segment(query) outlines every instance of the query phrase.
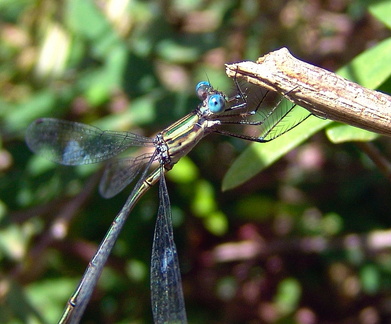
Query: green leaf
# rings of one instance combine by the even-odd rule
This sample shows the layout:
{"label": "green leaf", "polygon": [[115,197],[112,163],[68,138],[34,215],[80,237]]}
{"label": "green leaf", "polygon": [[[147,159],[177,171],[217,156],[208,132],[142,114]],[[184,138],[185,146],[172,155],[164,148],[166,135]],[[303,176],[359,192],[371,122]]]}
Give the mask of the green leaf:
{"label": "green leaf", "polygon": [[56,101],[56,94],[49,90],[44,90],[37,92],[28,99],[29,100],[24,100],[19,103],[14,104],[10,104],[4,108],[4,119],[5,129],[9,132],[17,132],[22,131],[28,126],[30,122],[36,118],[43,116],[47,114],[52,110],[55,105]]}
{"label": "green leaf", "polygon": [[288,314],[295,310],[300,300],[302,288],[301,288],[300,284],[296,278],[286,278],[280,282],[277,289],[277,293],[275,297],[275,302],[276,306],[280,313],[284,315]]}
{"label": "green leaf", "polygon": [[79,0],[70,0],[67,4],[67,13],[68,23],[73,30],[77,35],[81,36],[81,35],[92,40],[96,40],[102,37],[109,27],[109,25],[105,17],[99,9],[97,5],[91,0],[77,1]]}
{"label": "green leaf", "polygon": [[202,219],[205,227],[210,232],[215,235],[223,235],[228,229],[228,223],[226,215],[221,211],[217,207],[216,201],[213,188],[207,181],[199,180],[194,186],[195,189],[194,200],[191,207],[194,214]]}
{"label": "green leaf", "polygon": [[85,96],[89,104],[93,106],[97,106],[102,104],[107,100],[109,100],[111,95],[120,88],[123,76],[123,71],[125,70],[127,61],[127,48],[118,43],[116,46],[112,46],[111,52],[106,55],[104,65],[100,68],[88,74],[79,81],[85,90]]}
{"label": "green leaf", "polygon": [[380,21],[390,28],[391,28],[391,18],[390,20],[391,14],[391,2],[389,1],[376,1],[375,3],[370,5],[368,8],[369,12],[374,16]]}
{"label": "green leaf", "polygon": [[199,49],[194,46],[185,46],[177,43],[172,40],[162,40],[157,46],[157,50],[160,56],[165,60],[169,62],[182,63],[191,63],[195,61],[199,55]]}
{"label": "green leaf", "polygon": [[[257,143],[251,144],[234,162],[224,177],[222,185],[222,190],[227,190],[232,189],[244,183],[261,171],[265,169],[280,158],[314,134],[332,122],[331,121],[313,118],[311,117],[300,125],[286,134],[268,143],[263,144]],[[386,63],[391,61],[391,39],[387,39],[356,57],[353,61],[344,67],[337,71],[337,74],[361,84],[369,88],[373,89],[377,87],[390,77],[391,73],[391,64]],[[359,129],[352,131],[353,127],[349,126],[348,130],[341,129],[338,134],[330,135],[331,140],[336,142],[362,140],[373,140],[375,136]]]}
{"label": "green leaf", "polygon": [[168,173],[167,173],[166,177],[173,181],[177,183],[188,184],[194,181],[198,178],[198,169],[196,165],[189,157],[185,156],[178,161],[178,162],[172,170]]}
{"label": "green leaf", "polygon": [[210,214],[206,219],[205,217],[204,225],[208,230],[211,233],[217,236],[220,236],[225,234],[228,230],[228,221],[226,215],[220,211],[215,211]]}
{"label": "green leaf", "polygon": [[43,317],[37,308],[31,303],[31,299],[27,296],[25,291],[22,286],[18,283],[12,280],[6,279],[7,280],[2,279],[2,284],[4,291],[0,305],[0,322],[3,323],[48,323]]}
{"label": "green leaf", "polygon": [[286,134],[270,142],[262,144],[258,143],[253,143],[237,158],[228,171],[223,179],[222,188],[225,191],[236,187],[246,182],[255,175],[269,166],[291,150],[296,147],[318,131],[323,128],[331,122],[330,120],[325,120],[314,117],[310,117],[310,118]]}
{"label": "green leaf", "polygon": [[363,266],[360,272],[360,281],[362,285],[364,291],[368,294],[374,294],[379,291],[379,289],[381,286],[381,279],[378,268],[374,265],[370,264]]}
{"label": "green leaf", "polygon": [[345,142],[354,141],[370,141],[376,139],[379,135],[375,133],[348,125],[342,124],[333,123],[330,127],[327,128],[326,133],[327,136],[330,141],[336,144]]}
{"label": "green leaf", "polygon": [[391,73],[391,55],[391,37],[379,43],[375,46],[367,50],[355,58],[348,64],[337,71],[337,74],[370,89],[375,89],[377,88],[390,77]]}
{"label": "green leaf", "polygon": [[26,291],[29,298],[34,306],[44,318],[47,321],[44,323],[54,323],[59,319],[64,309],[65,302],[73,291],[77,283],[77,280],[60,278],[56,279],[51,279],[43,280],[39,282],[30,284]]}

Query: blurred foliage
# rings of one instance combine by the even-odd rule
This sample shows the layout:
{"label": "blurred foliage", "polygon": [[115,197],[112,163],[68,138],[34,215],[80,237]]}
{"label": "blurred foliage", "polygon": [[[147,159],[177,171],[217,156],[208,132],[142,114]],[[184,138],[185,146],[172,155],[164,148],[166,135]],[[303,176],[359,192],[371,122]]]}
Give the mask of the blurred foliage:
{"label": "blurred foliage", "polygon": [[[103,129],[128,130],[149,136],[183,116],[198,104],[193,88],[198,81],[208,79],[219,89],[229,92],[235,88],[224,73],[224,63],[245,59],[253,60],[274,49],[285,46],[298,58],[335,71],[350,64],[359,54],[363,55],[391,36],[389,25],[390,1],[300,0],[283,1],[221,0],[202,1],[68,0],[0,0],[0,323],[52,323],[57,321],[106,230],[126,199],[126,192],[106,201],[96,193],[100,165],[68,168],[55,165],[29,152],[23,139],[26,126],[37,117],[55,117],[97,125]],[[364,146],[353,143],[331,144],[324,134],[318,133],[298,147],[303,138],[288,134],[282,137],[292,142],[292,150],[266,170],[233,190],[221,192],[222,179],[235,158],[248,145],[242,141],[211,135],[167,174],[188,315],[190,323],[390,323],[391,275],[390,231],[391,187],[389,180],[368,157]],[[82,323],[150,323],[149,263],[154,223],[158,203],[156,189],[146,194],[132,213],[108,263]],[[362,73],[363,84],[391,93],[391,79],[388,73],[390,60],[373,58],[361,66],[369,71],[375,62],[378,73]],[[391,156],[391,147],[387,138],[378,137],[374,143],[381,158]],[[383,80],[374,86],[369,78],[378,77],[380,72]]]}

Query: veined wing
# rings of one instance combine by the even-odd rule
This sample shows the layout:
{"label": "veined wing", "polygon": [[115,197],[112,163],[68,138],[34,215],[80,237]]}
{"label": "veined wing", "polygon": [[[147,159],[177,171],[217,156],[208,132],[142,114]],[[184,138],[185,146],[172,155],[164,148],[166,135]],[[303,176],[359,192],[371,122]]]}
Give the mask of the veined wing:
{"label": "veined wing", "polygon": [[32,151],[52,161],[65,165],[75,165],[95,163],[108,159],[120,153],[131,146],[153,146],[153,139],[128,132],[103,131],[96,127],[74,122],[65,121],[51,118],[42,118],[33,122],[28,128],[26,132],[26,140],[27,144]]}
{"label": "veined wing", "polygon": [[[293,104],[288,99],[281,99],[278,103],[271,107],[262,107],[257,110],[253,120],[248,124],[259,125],[258,129],[259,133],[258,138],[267,141],[272,140],[286,133],[300,124],[310,116],[312,115],[306,110]],[[254,120],[258,120],[255,123]]]}
{"label": "veined wing", "polygon": [[[173,235],[170,202],[164,175],[162,174],[160,179],[159,190],[160,203],[156,222],[152,252],[151,265],[151,277],[152,307],[154,322],[158,324],[168,323],[183,324],[187,323],[184,299],[182,289],[181,278],[177,253]],[[161,173],[163,171],[161,165]]]}
{"label": "veined wing", "polygon": [[152,157],[154,155],[147,153],[134,157],[119,159],[115,159],[111,161],[106,165],[104,173],[100,182],[99,189],[101,195],[105,198],[110,198],[114,196],[120,192],[134,180],[142,169],[144,169],[146,165]]}
{"label": "veined wing", "polygon": [[233,105],[226,110],[226,112],[216,117],[220,120],[220,125],[229,125],[229,129],[220,128],[214,130],[215,132],[252,141],[263,142],[268,142],[286,133],[300,124],[312,114],[306,110],[293,104],[288,100],[268,91],[261,93],[256,88],[249,91],[249,96],[245,94],[233,97],[239,99],[239,104],[233,100]]}

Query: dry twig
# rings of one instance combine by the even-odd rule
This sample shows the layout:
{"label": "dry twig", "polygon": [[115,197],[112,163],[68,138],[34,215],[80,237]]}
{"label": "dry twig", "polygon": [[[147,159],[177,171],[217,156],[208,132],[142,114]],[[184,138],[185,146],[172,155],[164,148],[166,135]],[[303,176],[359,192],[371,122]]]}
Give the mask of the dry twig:
{"label": "dry twig", "polygon": [[226,65],[226,72],[228,76],[242,78],[251,83],[285,95],[291,101],[307,109],[318,116],[352,125],[391,137],[391,97],[383,93],[368,89],[324,69],[309,64],[294,58],[285,47],[259,58],[256,63],[249,61],[245,61]]}

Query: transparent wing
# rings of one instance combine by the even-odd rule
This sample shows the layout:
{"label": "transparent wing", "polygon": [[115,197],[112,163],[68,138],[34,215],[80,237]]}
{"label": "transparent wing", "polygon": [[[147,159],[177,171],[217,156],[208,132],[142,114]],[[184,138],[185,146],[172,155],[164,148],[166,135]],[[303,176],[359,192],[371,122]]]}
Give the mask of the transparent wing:
{"label": "transparent wing", "polygon": [[[215,132],[248,140],[260,142],[268,142],[286,133],[300,124],[312,114],[304,109],[293,104],[288,100],[274,93],[250,86],[250,90],[246,88],[246,93],[240,92],[241,95],[234,96],[230,106],[224,114],[220,114],[215,118],[220,119],[221,126],[228,126],[228,128],[221,128],[214,130]],[[239,86],[237,87],[241,91]]]}
{"label": "transparent wing", "polygon": [[258,138],[267,141],[272,140],[286,133],[300,124],[312,114],[305,109],[292,104],[288,99],[282,99],[272,107],[261,107],[250,120],[249,125],[259,125],[258,129],[259,133]]}
{"label": "transparent wing", "polygon": [[151,267],[151,277],[152,307],[154,319],[154,323],[187,323],[185,307],[182,289],[181,278],[177,253],[173,235],[170,202],[164,175],[163,173],[160,178],[159,191],[160,204],[155,229],[152,252]]}
{"label": "transparent wing", "polygon": [[128,132],[103,131],[96,127],[78,123],[49,118],[43,118],[35,121],[29,126],[26,132],[26,142],[29,148],[34,152],[54,162],[66,165],[75,165],[95,163],[108,159],[120,153],[131,146],[153,146],[153,139]]}
{"label": "transparent wing", "polygon": [[105,170],[100,182],[99,190],[101,195],[105,198],[110,198],[114,196],[120,192],[134,180],[142,169],[143,169],[152,157],[152,154],[144,154],[140,156],[113,160],[109,162],[106,166]]}

